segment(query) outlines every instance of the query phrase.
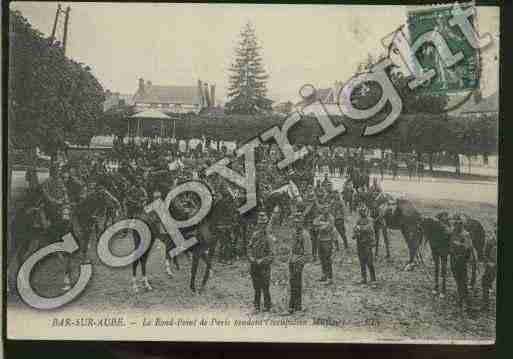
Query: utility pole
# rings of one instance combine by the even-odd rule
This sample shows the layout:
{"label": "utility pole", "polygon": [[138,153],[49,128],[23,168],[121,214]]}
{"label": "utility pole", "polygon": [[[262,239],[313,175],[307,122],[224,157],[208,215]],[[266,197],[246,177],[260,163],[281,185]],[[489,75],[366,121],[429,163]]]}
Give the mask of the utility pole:
{"label": "utility pole", "polygon": [[68,31],[68,27],[70,10],[71,10],[69,6],[66,8],[65,15],[64,29],[63,40],[63,50],[65,54],[66,48]]}
{"label": "utility pole", "polygon": [[50,41],[53,45],[56,39],[57,28],[59,24],[59,19],[61,14],[64,14],[64,19],[63,32],[61,46],[65,53],[66,48],[68,35],[69,17],[71,9],[68,5],[65,10],[62,10],[62,5],[58,4],[53,25]]}
{"label": "utility pole", "polygon": [[51,35],[50,41],[52,44],[54,40],[59,16],[62,11],[61,9],[61,5],[59,4],[58,3],[57,10],[55,16],[54,22]]}

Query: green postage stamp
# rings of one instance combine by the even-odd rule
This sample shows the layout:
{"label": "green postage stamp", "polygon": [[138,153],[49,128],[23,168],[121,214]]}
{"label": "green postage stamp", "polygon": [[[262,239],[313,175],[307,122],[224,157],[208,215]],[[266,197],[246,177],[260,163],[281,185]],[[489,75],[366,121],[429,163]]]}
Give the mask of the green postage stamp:
{"label": "green postage stamp", "polygon": [[[472,47],[459,27],[450,25],[449,21],[452,16],[453,5],[445,5],[441,6],[432,6],[408,11],[407,21],[410,40],[410,44],[414,44],[417,39],[427,33],[437,32],[444,38],[453,55],[461,51],[464,57],[454,65],[450,66],[443,62],[443,57],[432,42],[426,42],[410,55],[417,57],[416,68],[420,64],[422,69],[415,68],[411,70],[418,74],[421,69],[425,71],[432,69],[436,70],[436,75],[424,84],[422,88],[417,89],[433,93],[438,93],[442,92],[451,94],[475,90],[479,88],[480,66],[479,50]],[[462,11],[473,8],[473,4],[461,4]],[[468,19],[474,25],[475,15]]]}

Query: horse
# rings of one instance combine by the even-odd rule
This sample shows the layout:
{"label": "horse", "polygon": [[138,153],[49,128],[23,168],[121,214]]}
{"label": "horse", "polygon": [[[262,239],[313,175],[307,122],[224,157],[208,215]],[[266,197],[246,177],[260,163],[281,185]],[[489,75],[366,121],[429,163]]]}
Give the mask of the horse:
{"label": "horse", "polygon": [[356,210],[356,206],[353,205],[354,200],[355,202],[356,196],[357,194],[355,189],[353,186],[352,181],[348,180],[347,180],[344,185],[342,193],[345,204],[349,207],[350,211],[353,212]]}
{"label": "horse", "polygon": [[399,198],[393,201],[389,200],[385,212],[385,221],[388,228],[400,230],[407,244],[409,253],[409,259],[404,269],[409,270],[413,269],[419,246],[421,244],[423,235],[422,230],[422,216],[411,201],[405,198]]}
{"label": "horse", "polygon": [[[130,182],[124,175],[119,172],[109,172],[104,175],[100,178],[98,182],[111,194],[122,204],[126,193],[130,186]],[[114,223],[115,216],[115,212],[113,212],[112,208],[107,208],[103,214],[104,222],[98,225],[102,228],[106,228],[110,224]],[[121,211],[125,213],[125,209],[121,206]]]}
{"label": "horse", "polygon": [[289,216],[292,212],[293,208],[297,202],[301,202],[302,198],[298,186],[290,179],[288,183],[281,186],[277,189],[271,192],[269,196],[265,199],[265,209],[269,217],[275,210],[275,208],[279,208],[280,212],[279,223],[282,224],[284,219]]}
{"label": "horse", "polygon": [[[100,186],[85,190],[80,201],[75,206],[72,215],[71,223],[72,231],[78,238],[80,259],[81,263],[90,263],[87,257],[87,253],[92,235],[93,231],[98,229],[97,219],[108,209],[115,209],[117,212],[121,207],[120,202],[106,189]],[[64,289],[67,290],[70,288],[71,261],[71,256],[62,257],[64,268]]]}
{"label": "horse", "polygon": [[433,293],[435,294],[439,292],[439,278],[441,273],[442,281],[442,289],[440,293],[440,297],[444,297],[446,292],[446,287],[447,267],[449,251],[449,242],[450,230],[447,224],[444,224],[442,220],[442,214],[440,213],[433,217],[423,217],[422,222],[423,242],[428,242],[431,249],[432,257],[435,266],[434,271],[434,286]]}
{"label": "horse", "polygon": [[472,244],[476,252],[478,261],[482,263],[484,256],[484,251],[485,247],[486,237],[485,231],[483,226],[478,220],[471,218],[467,216],[464,216],[464,228],[469,234],[472,240]]}
{"label": "horse", "polygon": [[22,200],[22,205],[16,209],[8,228],[9,242],[11,244],[8,248],[9,252],[7,265],[9,269],[15,263],[17,267],[21,266],[24,260],[27,256],[29,250],[34,242],[38,247],[42,238],[46,237],[46,229],[49,225],[49,221],[43,209],[42,197],[37,188],[34,191],[28,192]]}
{"label": "horse", "polygon": [[207,283],[209,278],[215,252],[219,238],[215,227],[218,223],[220,217],[227,215],[225,207],[220,200],[215,200],[207,217],[197,225],[184,233],[185,238],[196,236],[198,243],[191,248],[192,254],[191,274],[189,287],[192,292],[196,294],[196,278],[200,259],[206,264],[205,271],[199,291],[201,293],[203,292]]}

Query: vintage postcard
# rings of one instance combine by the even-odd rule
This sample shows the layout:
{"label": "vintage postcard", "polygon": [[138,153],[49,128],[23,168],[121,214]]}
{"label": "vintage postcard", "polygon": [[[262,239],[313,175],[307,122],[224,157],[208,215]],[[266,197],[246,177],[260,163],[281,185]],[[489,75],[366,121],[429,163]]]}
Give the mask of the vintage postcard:
{"label": "vintage postcard", "polygon": [[470,2],[425,6],[227,4],[11,2],[9,10],[8,127],[8,195],[6,241],[6,334],[8,339],[352,343],[495,343],[497,250],[500,8]]}

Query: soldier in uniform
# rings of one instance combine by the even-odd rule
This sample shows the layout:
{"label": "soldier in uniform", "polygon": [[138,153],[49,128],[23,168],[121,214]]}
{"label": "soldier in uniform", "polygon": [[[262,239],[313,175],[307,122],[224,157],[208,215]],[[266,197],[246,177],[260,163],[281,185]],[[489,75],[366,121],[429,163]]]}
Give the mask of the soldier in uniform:
{"label": "soldier in uniform", "polygon": [[257,224],[248,246],[248,257],[250,265],[250,274],[254,290],[254,306],[255,312],[259,312],[261,308],[261,296],[264,295],[264,311],[270,311],[272,306],[271,299],[270,290],[271,264],[273,260],[272,241],[270,234],[269,221],[265,212],[259,211],[257,219]]}
{"label": "soldier in uniform", "polygon": [[396,159],[392,159],[391,162],[391,167],[393,179],[394,181],[397,177],[398,171],[398,161]]}
{"label": "soldier in uniform", "polygon": [[379,192],[371,192],[369,200],[370,204],[370,214],[372,219],[374,231],[375,241],[375,255],[376,259],[378,258],[379,248],[380,235],[382,234],[385,245],[386,253],[386,259],[390,259],[390,253],[389,244],[388,231],[385,219],[385,208],[378,201]]}
{"label": "soldier in uniform", "polygon": [[304,202],[306,206],[305,210],[304,223],[306,228],[309,232],[311,241],[312,255],[313,262],[317,260],[318,244],[318,233],[317,229],[314,225],[313,222],[316,216],[317,210],[318,210],[317,199],[313,186],[309,186],[306,193]]}
{"label": "soldier in uniform", "polygon": [[417,163],[417,170],[418,180],[420,181],[424,176],[424,171],[425,167],[424,163],[421,158]]}
{"label": "soldier in uniform", "polygon": [[[86,191],[82,191],[80,197],[77,201],[77,204],[74,216],[77,224],[80,229],[80,235],[78,236],[80,241],[80,251],[82,263],[90,263],[87,257],[88,246],[94,229],[97,225],[97,220],[96,216],[98,215],[107,208],[111,209],[114,211],[119,211],[121,206],[118,200],[108,192],[101,193],[104,188],[101,182],[97,184],[95,181],[89,181]],[[102,203],[105,207],[101,209],[100,203]]]}
{"label": "soldier in uniform", "polygon": [[311,257],[310,252],[311,254],[310,241],[305,237],[304,220],[302,213],[298,211],[293,215],[294,228],[294,232],[291,250],[289,260],[289,273],[290,289],[289,312],[291,314],[297,311],[302,311],[302,273],[305,264],[310,261]]}
{"label": "soldier in uniform", "polygon": [[225,263],[231,263],[235,258],[237,254],[237,244],[236,239],[232,232],[235,216],[233,203],[234,199],[225,183],[220,180],[216,184],[215,194],[216,194],[213,205],[214,209],[212,212],[212,220],[215,225],[214,232],[220,244],[220,259]]}
{"label": "soldier in uniform", "polygon": [[[55,177],[44,183],[42,189],[45,206],[45,211],[49,220],[48,234],[51,240],[58,241],[64,235],[68,233],[73,232],[73,228],[71,220],[72,212],[72,204],[69,190],[66,185],[69,179],[69,168],[63,167],[60,172],[55,173]],[[72,287],[69,275],[71,271],[71,263],[70,258],[64,259],[62,252],[59,252],[59,256],[64,265],[65,276],[64,277],[64,290],[68,290]]]}
{"label": "soldier in uniform", "polygon": [[[144,213],[144,205],[146,205],[149,199],[147,192],[144,186],[144,181],[142,177],[136,177],[134,182],[127,192],[125,200],[125,206],[128,218],[130,219],[142,217]],[[132,285],[134,292],[138,292],[137,279],[137,263],[140,261],[135,261],[132,266]],[[141,239],[137,231],[131,230],[135,248],[139,247]],[[146,288],[150,290],[151,287],[144,272],[143,275],[143,283]]]}
{"label": "soldier in uniform", "polygon": [[406,165],[407,165],[408,175],[410,180],[411,180],[414,174],[415,168],[415,164],[416,166],[415,160],[411,159],[408,159]]}
{"label": "soldier in uniform", "polygon": [[495,235],[486,242],[484,250],[484,255],[483,257],[485,266],[484,271],[482,278],[482,311],[488,311],[490,302],[489,297],[490,290],[496,278],[497,254],[497,236]]}
{"label": "soldier in uniform", "polygon": [[332,188],[332,184],[328,177],[328,174],[325,174],[324,178],[321,184],[321,185],[326,191],[330,191]]}
{"label": "soldier in uniform", "polygon": [[468,232],[464,228],[464,223],[462,217],[456,214],[453,218],[453,230],[450,236],[449,241],[450,264],[452,272],[456,282],[459,300],[458,302],[460,309],[463,309],[464,302],[468,307],[470,306],[467,285],[468,281],[467,264],[472,259],[473,251],[472,241]]}
{"label": "soldier in uniform", "polygon": [[361,269],[362,280],[359,284],[367,284],[367,268],[370,273],[370,278],[372,282],[376,281],[376,277],[373,259],[372,249],[375,245],[373,222],[371,218],[368,215],[368,209],[363,205],[359,210],[360,217],[357,221],[354,231],[354,236],[357,242],[357,248]]}
{"label": "soldier in uniform", "polygon": [[313,223],[318,228],[319,256],[323,274],[319,281],[324,282],[329,285],[333,283],[332,257],[333,245],[334,217],[329,213],[330,209],[329,204],[323,203],[320,205],[321,209],[321,215],[316,218]]}
{"label": "soldier in uniform", "polygon": [[[345,221],[345,208],[343,199],[341,194],[335,192],[335,197],[332,206],[332,211],[334,218],[335,222],[334,222],[336,230],[337,230],[342,238],[344,245],[345,249],[348,249],[348,242],[346,234]],[[338,241],[335,241],[335,245],[337,252],[339,249],[339,245]]]}
{"label": "soldier in uniform", "polygon": [[386,165],[385,161],[384,159],[380,159],[378,163],[378,167],[380,175],[381,180],[383,181],[384,177],[384,173]]}

